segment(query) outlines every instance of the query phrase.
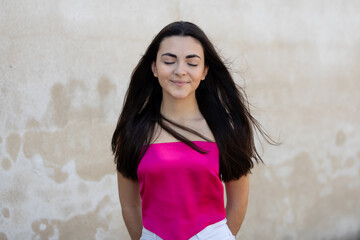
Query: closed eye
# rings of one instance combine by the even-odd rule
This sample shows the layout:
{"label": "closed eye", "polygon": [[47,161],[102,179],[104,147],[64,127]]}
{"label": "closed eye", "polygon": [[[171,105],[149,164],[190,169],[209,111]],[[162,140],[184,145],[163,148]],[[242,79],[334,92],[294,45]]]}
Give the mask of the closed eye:
{"label": "closed eye", "polygon": [[189,66],[193,66],[194,67],[198,66],[198,64],[194,64],[188,63]]}
{"label": "closed eye", "polygon": [[168,65],[176,63],[174,62],[163,62]]}

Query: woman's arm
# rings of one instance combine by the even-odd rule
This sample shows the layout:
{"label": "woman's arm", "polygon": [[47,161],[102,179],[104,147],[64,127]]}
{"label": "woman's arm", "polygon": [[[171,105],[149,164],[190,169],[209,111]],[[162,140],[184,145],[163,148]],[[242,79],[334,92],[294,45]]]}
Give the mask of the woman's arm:
{"label": "woman's arm", "polygon": [[142,232],[142,225],[141,204],[141,200],[139,192],[139,183],[131,180],[124,177],[121,173],[117,172],[118,183],[119,197],[122,210],[122,215],[126,226],[132,240],[136,240],[140,239]]}
{"label": "woman's arm", "polygon": [[247,208],[249,191],[249,174],[244,176],[237,180],[230,181],[225,183],[226,193],[227,198],[226,209],[226,213],[227,223],[230,229],[234,236],[236,236],[239,230],[244,219]]}

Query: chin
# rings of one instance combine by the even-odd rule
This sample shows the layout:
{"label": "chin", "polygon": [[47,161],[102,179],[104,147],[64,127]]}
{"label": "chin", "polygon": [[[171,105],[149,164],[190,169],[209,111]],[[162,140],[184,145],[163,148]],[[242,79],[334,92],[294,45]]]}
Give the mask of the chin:
{"label": "chin", "polygon": [[193,94],[195,98],[195,92],[188,91],[184,91],[186,89],[183,89],[183,91],[168,91],[162,93],[165,94],[166,94],[168,98],[176,99],[179,100],[193,97]]}
{"label": "chin", "polygon": [[171,97],[177,99],[184,99],[189,97],[191,95],[188,93],[174,93],[170,94]]}
{"label": "chin", "polygon": [[182,99],[185,99],[189,96],[187,95],[173,95],[172,97],[176,99],[180,99],[178,100]]}

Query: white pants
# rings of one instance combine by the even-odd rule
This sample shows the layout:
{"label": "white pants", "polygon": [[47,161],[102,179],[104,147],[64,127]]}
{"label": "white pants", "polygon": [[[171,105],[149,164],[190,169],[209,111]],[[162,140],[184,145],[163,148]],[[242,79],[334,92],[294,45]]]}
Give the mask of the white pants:
{"label": "white pants", "polygon": [[[226,223],[227,222],[226,217],[225,219],[218,222],[210,225],[189,239],[190,240],[235,240],[235,236],[233,236],[231,232]],[[162,238],[161,238],[154,233],[144,228],[142,230],[142,235],[140,239],[141,240],[162,240]]]}

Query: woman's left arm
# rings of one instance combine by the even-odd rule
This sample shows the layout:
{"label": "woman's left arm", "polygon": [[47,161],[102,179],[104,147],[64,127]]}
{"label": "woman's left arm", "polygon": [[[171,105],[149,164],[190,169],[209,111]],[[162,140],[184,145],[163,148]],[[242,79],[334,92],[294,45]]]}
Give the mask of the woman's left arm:
{"label": "woman's left arm", "polygon": [[247,208],[248,203],[249,187],[249,174],[241,177],[237,180],[233,180],[225,183],[226,193],[227,198],[226,209],[226,213],[227,223],[233,235],[236,236],[239,230],[244,219]]}

